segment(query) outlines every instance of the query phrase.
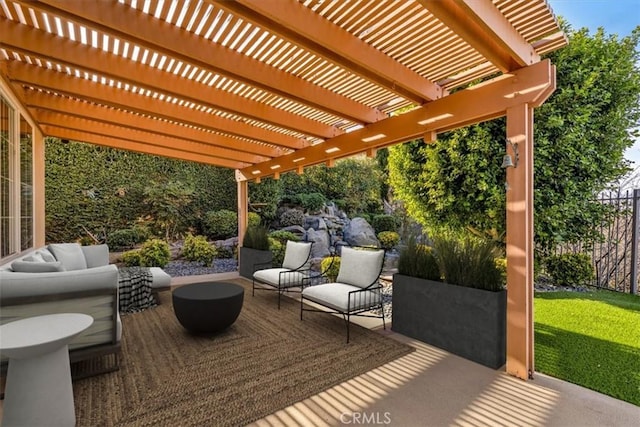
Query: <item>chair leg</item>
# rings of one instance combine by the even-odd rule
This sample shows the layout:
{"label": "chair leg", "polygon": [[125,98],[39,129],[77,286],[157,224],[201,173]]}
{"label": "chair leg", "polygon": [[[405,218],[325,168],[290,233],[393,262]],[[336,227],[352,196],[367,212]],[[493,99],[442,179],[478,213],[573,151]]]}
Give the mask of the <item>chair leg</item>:
{"label": "chair leg", "polygon": [[252,295],[254,298],[255,294],[255,279],[253,279],[252,282]]}
{"label": "chair leg", "polygon": [[348,314],[346,315],[347,329],[347,344],[349,343],[350,339],[350,315]]}
{"label": "chair leg", "polygon": [[301,294],[300,303],[300,319],[302,322],[303,318],[303,298]]}
{"label": "chair leg", "polygon": [[280,310],[281,302],[282,291],[281,291],[279,287],[278,292],[278,310]]}
{"label": "chair leg", "polygon": [[383,325],[383,330],[386,330],[385,314],[384,309],[384,305],[381,301],[381,309]]}

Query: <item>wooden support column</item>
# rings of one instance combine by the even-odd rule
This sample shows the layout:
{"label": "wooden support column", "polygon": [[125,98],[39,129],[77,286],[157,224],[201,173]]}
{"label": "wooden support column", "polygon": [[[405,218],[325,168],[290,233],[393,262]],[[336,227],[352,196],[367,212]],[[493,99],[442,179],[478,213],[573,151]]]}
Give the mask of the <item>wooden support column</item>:
{"label": "wooden support column", "polygon": [[45,141],[44,137],[38,128],[34,128],[33,169],[33,179],[34,227],[34,247],[40,247],[45,245],[46,236],[45,233],[45,184]]}
{"label": "wooden support column", "polygon": [[531,379],[534,371],[533,302],[533,255],[534,251],[533,234],[533,108],[526,103],[507,109],[507,137],[513,144],[517,144],[518,160],[511,144],[506,144],[507,153],[511,155],[516,166],[507,168],[506,189],[506,244],[507,266],[507,342],[506,372],[524,380]]}
{"label": "wooden support column", "polygon": [[249,201],[248,192],[248,182],[239,170],[236,170],[237,192],[238,214],[238,247],[242,246],[243,239],[248,225],[248,205]]}

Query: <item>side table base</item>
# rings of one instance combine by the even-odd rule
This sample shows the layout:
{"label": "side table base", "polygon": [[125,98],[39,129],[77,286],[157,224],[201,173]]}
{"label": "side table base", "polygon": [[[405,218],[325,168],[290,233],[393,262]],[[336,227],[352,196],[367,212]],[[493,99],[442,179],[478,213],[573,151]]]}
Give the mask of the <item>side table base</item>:
{"label": "side table base", "polygon": [[41,356],[22,359],[10,359],[6,382],[3,410],[2,425],[6,427],[19,425],[23,426],[28,425],[33,426],[40,425],[75,426],[75,413],[71,380],[68,345],[64,346],[50,353]]}

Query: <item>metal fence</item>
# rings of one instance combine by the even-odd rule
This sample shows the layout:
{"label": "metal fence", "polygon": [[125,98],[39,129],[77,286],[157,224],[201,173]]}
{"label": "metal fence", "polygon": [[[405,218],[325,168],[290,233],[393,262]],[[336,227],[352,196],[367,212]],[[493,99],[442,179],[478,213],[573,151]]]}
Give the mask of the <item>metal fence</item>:
{"label": "metal fence", "polygon": [[639,255],[640,199],[640,189],[602,193],[598,199],[600,203],[608,205],[612,208],[610,221],[598,227],[603,240],[587,247],[580,243],[573,245],[566,245],[557,249],[557,253],[570,252],[590,252],[596,275],[594,283],[596,287],[620,292],[637,293],[639,273]]}

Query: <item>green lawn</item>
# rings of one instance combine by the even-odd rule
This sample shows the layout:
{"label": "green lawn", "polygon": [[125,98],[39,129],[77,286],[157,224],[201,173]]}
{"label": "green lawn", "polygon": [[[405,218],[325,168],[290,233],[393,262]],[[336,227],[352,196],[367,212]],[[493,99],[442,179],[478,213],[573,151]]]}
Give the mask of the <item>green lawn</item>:
{"label": "green lawn", "polygon": [[580,385],[640,406],[640,296],[604,291],[595,291],[586,293],[560,292],[536,293],[534,302],[535,306],[535,366],[537,371]]}

